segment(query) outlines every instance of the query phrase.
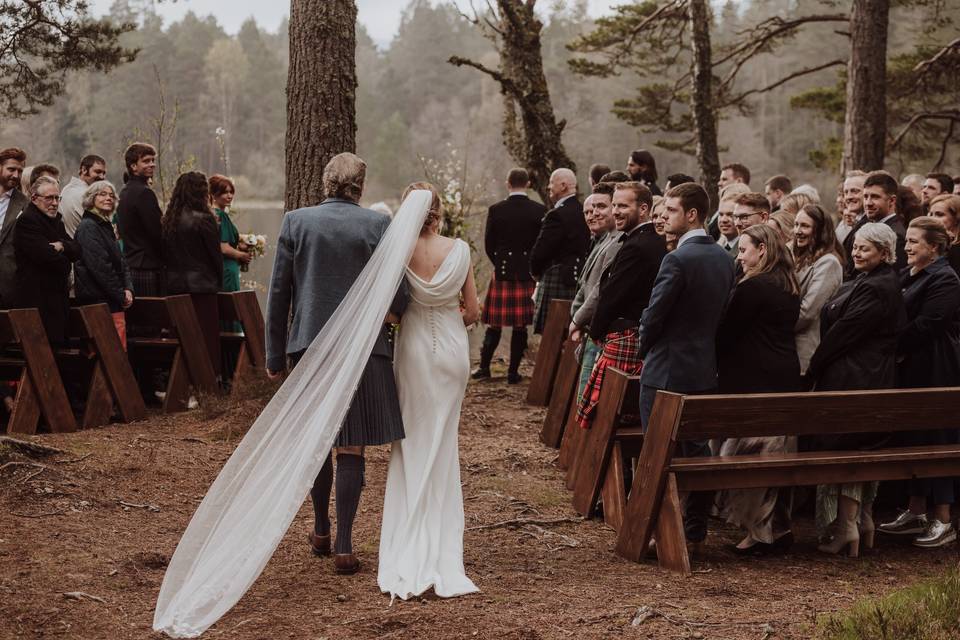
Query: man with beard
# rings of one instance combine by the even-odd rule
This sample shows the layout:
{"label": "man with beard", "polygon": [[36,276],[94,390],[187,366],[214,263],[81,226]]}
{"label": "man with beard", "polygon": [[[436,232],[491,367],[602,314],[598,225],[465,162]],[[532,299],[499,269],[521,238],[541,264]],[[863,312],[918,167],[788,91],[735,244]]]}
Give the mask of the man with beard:
{"label": "man with beard", "polygon": [[19,190],[26,161],[26,153],[17,147],[0,151],[0,221],[0,308],[7,309],[14,307],[16,288],[16,262],[13,241],[13,233],[18,217],[30,202],[29,198]]}
{"label": "man with beard", "polygon": [[105,159],[97,155],[87,155],[81,159],[78,175],[72,177],[70,181],[62,190],[59,210],[63,218],[64,225],[68,235],[73,238],[84,214],[83,201],[84,195],[88,187],[94,183],[106,179],[107,172]]}
{"label": "man with beard", "polygon": [[926,177],[921,190],[921,201],[925,215],[929,208],[930,202],[939,195],[944,194],[951,194],[954,188],[954,184],[953,180],[949,175],[941,173],[929,173]]}
{"label": "man with beard", "polygon": [[[899,270],[906,266],[905,240],[906,230],[901,217],[897,213],[898,197],[897,199],[898,187],[896,180],[886,172],[880,171],[868,173],[864,180],[862,194],[864,215],[848,236],[848,240],[855,236],[857,230],[868,222],[885,223],[897,234],[896,257],[895,267]],[[854,267],[852,253],[847,255],[848,262],[845,271],[844,281],[852,280],[859,274]]]}

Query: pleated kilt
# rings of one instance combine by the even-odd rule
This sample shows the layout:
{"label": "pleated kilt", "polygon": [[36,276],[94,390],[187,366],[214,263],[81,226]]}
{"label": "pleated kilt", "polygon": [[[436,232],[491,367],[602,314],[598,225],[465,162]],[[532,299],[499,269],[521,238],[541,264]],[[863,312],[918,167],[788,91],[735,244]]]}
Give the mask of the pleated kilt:
{"label": "pleated kilt", "polygon": [[482,321],[485,325],[496,328],[509,327],[525,327],[532,324],[535,310],[533,298],[536,283],[532,281],[499,281],[492,277],[488,288],[482,314]]}
{"label": "pleated kilt", "polygon": [[599,403],[601,390],[606,371],[610,366],[621,370],[630,375],[638,375],[642,369],[642,363],[639,350],[639,334],[637,329],[628,329],[621,332],[615,332],[608,334],[602,346],[602,350],[594,365],[593,369],[579,402],[577,412],[577,421],[582,428],[589,429],[595,414],[596,408]]}
{"label": "pleated kilt", "polygon": [[155,297],[164,295],[165,284],[163,281],[163,272],[160,270],[148,270],[136,269],[130,268],[135,297]]}
{"label": "pleated kilt", "polygon": [[[392,361],[389,357],[375,355],[370,357],[362,375],[351,405],[333,447],[374,446],[387,444],[403,439],[405,435]],[[292,366],[296,366],[304,353],[290,354]]]}
{"label": "pleated kilt", "polygon": [[553,265],[544,273],[538,284],[534,298],[535,309],[534,320],[534,333],[541,334],[545,324],[550,302],[554,299],[566,299],[572,301],[576,293],[576,285],[572,286],[566,284],[563,280],[561,270],[561,265]]}

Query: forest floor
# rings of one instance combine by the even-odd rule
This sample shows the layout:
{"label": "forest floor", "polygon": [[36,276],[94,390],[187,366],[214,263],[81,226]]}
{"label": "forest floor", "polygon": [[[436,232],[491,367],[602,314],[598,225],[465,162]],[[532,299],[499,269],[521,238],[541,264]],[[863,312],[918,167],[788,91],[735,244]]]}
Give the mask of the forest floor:
{"label": "forest floor", "polygon": [[[725,549],[739,537],[733,528],[715,523],[703,557],[693,559],[693,576],[683,577],[661,570],[653,563],[634,564],[614,555],[615,532],[598,521],[577,522],[553,452],[536,439],[545,410],[525,406],[526,384],[510,387],[500,378],[470,385],[464,406],[460,442],[466,517],[465,566],[481,593],[450,600],[422,599],[394,604],[377,590],[376,575],[380,515],[389,449],[369,450],[367,484],[354,532],[355,547],[364,563],[359,575],[335,577],[330,560],[313,557],[305,542],[313,517],[307,500],[270,563],[245,598],[203,637],[236,639],[433,638],[737,638],[764,640],[811,637],[818,615],[848,608],[859,598],[884,594],[957,564],[957,546],[931,552],[881,541],[880,550],[857,560],[818,555],[809,519],[799,521],[795,550],[783,558],[740,559]],[[0,450],[0,638],[160,639],[151,629],[153,611],[165,566],[197,504],[263,403],[253,392],[239,402],[214,401],[181,416],[157,415],[140,423],[34,438],[65,452],[44,458],[27,457],[9,449]],[[519,517],[574,521],[541,527],[470,529]],[[646,616],[634,617],[643,606],[654,614]]]}

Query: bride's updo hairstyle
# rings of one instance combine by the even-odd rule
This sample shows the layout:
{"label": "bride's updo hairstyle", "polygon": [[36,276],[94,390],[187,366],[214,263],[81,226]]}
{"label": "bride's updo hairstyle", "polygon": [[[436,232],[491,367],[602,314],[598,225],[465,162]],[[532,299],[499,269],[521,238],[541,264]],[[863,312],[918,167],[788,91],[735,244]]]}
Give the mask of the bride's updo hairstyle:
{"label": "bride's updo hairstyle", "polygon": [[358,203],[362,195],[365,180],[366,164],[361,158],[352,153],[346,152],[335,155],[325,166],[322,177],[323,189],[326,198],[339,198]]}
{"label": "bride's updo hairstyle", "polygon": [[427,190],[432,193],[432,197],[430,207],[423,225],[424,229],[433,227],[442,221],[441,202],[439,193],[435,186],[428,182],[414,182],[407,187],[404,191],[401,200],[405,200],[412,191],[419,190]]}

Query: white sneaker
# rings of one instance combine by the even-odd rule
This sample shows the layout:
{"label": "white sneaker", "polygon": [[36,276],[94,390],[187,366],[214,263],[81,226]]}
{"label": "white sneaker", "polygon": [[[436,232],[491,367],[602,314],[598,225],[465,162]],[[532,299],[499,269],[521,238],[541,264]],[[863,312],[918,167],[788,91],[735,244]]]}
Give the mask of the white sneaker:
{"label": "white sneaker", "polygon": [[197,400],[194,396],[190,396],[187,403],[187,409],[190,410],[196,409],[199,405],[198,401]]}
{"label": "white sneaker", "polygon": [[952,523],[943,523],[936,519],[932,519],[925,532],[921,535],[913,540],[913,545],[918,547],[927,548],[934,548],[946,545],[957,540],[957,532]]}

